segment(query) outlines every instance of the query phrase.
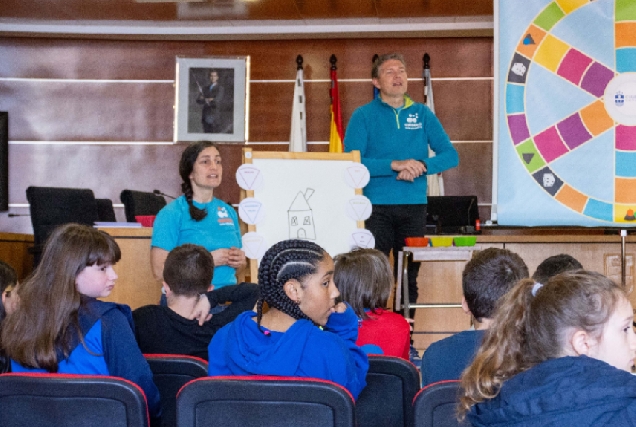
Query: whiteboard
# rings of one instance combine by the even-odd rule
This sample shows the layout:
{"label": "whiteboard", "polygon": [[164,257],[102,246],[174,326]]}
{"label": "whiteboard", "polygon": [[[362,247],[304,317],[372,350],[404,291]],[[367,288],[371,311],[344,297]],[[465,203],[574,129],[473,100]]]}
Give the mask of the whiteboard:
{"label": "whiteboard", "polygon": [[359,164],[359,153],[311,153],[259,152],[246,148],[244,152],[244,164],[249,163],[259,169],[263,179],[262,185],[256,190],[243,192],[243,198],[252,197],[261,202],[264,210],[264,218],[257,224],[248,226],[249,232],[257,232],[264,237],[269,247],[280,241],[293,238],[302,238],[316,243],[325,249],[331,256],[350,251],[351,247],[350,241],[352,233],[364,227],[364,222],[354,220],[347,215],[347,206],[352,198],[362,194],[362,190],[353,188],[345,183],[345,176],[352,165]]}

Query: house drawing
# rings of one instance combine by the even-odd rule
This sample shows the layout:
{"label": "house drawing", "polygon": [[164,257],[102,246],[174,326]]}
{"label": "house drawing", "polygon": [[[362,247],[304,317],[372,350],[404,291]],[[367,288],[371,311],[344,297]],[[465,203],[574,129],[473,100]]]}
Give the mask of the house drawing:
{"label": "house drawing", "polygon": [[315,240],[316,238],[313,213],[308,201],[313,194],[315,190],[308,187],[304,193],[299,191],[293,201],[288,211],[289,238],[294,239]]}

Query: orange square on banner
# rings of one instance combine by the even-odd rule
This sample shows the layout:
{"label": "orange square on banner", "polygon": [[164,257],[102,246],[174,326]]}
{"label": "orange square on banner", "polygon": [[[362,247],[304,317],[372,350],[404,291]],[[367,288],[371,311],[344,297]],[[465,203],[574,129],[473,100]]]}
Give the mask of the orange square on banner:
{"label": "orange square on banner", "polygon": [[589,198],[583,194],[579,192],[567,184],[564,184],[560,191],[559,191],[555,197],[558,201],[572,209],[580,213],[582,213]]}
{"label": "orange square on banner", "polygon": [[[535,53],[537,48],[545,36],[546,32],[540,28],[534,25],[530,25],[527,33],[526,33],[517,47],[517,51],[528,58],[532,59]],[[523,44],[525,40],[528,44]]]}
{"label": "orange square on banner", "polygon": [[614,121],[608,114],[605,108],[604,101],[598,100],[593,103],[583,108],[580,113],[583,122],[591,134],[595,137],[614,126]]}
{"label": "orange square on banner", "polygon": [[621,22],[615,24],[615,48],[628,47],[632,47],[636,46],[636,22]]}
{"label": "orange square on banner", "polygon": [[625,204],[636,204],[636,178],[620,178],[616,177],[615,180],[615,202]]}

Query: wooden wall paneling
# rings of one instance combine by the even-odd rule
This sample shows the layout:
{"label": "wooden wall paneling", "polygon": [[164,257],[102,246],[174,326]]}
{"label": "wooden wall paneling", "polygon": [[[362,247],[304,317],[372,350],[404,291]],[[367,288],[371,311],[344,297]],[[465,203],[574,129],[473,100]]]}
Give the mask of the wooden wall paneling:
{"label": "wooden wall paneling", "polygon": [[10,140],[45,141],[172,141],[172,134],[174,92],[171,84],[85,83],[45,82],[41,81],[23,82],[0,82],[0,110],[10,111]]}
{"label": "wooden wall paneling", "polygon": [[359,18],[373,18],[377,17],[377,11],[373,0],[353,0],[336,2],[332,0],[314,0],[310,1],[296,0],[296,4],[303,19],[336,19],[352,17]]}
{"label": "wooden wall paneling", "polygon": [[24,280],[28,274],[32,271],[33,257],[27,250],[33,246],[33,236],[28,234],[8,233],[1,232],[0,235],[0,259],[10,265],[15,271],[19,281]]}
{"label": "wooden wall paneling", "polygon": [[456,0],[452,1],[444,0],[429,0],[425,1],[411,0],[376,0],[376,4],[378,8],[378,14],[382,17],[421,16],[446,16],[457,15],[461,16],[478,15],[493,15],[493,5],[492,1],[482,0]]}
{"label": "wooden wall paneling", "polygon": [[[470,316],[464,313],[462,308],[432,308],[428,309],[421,309],[417,310],[413,335],[414,347],[419,350],[425,349],[430,343],[438,340],[450,335],[455,332],[465,330],[470,328]],[[422,325],[428,326],[424,329]]]}
{"label": "wooden wall paneling", "polygon": [[[290,82],[286,83],[271,83],[273,84],[255,83],[250,86],[250,110],[249,133],[249,141],[262,142],[274,142],[289,141],[294,84]],[[308,122],[308,128],[311,122]]]}

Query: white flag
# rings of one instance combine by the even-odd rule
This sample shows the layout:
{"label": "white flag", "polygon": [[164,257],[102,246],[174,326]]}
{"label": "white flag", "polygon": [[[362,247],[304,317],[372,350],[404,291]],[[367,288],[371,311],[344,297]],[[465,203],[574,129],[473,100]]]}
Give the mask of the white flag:
{"label": "white flag", "polygon": [[293,100],[290,139],[289,150],[291,152],[306,152],[306,114],[305,99],[303,75],[303,68],[297,70],[297,74],[296,81],[294,87],[294,96]]}
{"label": "white flag", "polygon": [[[427,196],[443,196],[444,192],[443,179],[441,173],[430,175],[427,176],[428,185],[427,190]],[[425,81],[424,92],[426,100],[426,104],[433,113],[435,113],[434,102],[432,87],[431,77],[429,68],[425,68],[423,75]],[[429,157],[434,157],[435,155],[429,146]]]}

